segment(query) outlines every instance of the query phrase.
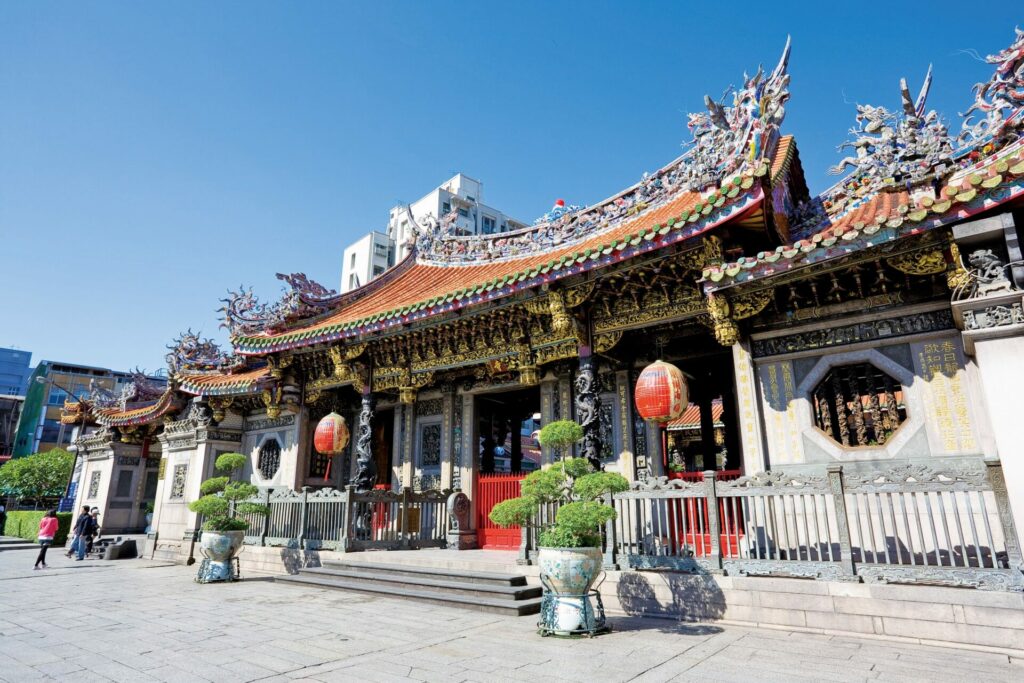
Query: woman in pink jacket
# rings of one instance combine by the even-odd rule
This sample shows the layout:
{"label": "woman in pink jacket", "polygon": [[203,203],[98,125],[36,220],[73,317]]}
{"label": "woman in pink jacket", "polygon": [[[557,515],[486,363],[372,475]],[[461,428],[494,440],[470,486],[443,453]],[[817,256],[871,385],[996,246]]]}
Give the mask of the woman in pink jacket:
{"label": "woman in pink jacket", "polygon": [[34,569],[38,570],[47,568],[45,561],[47,550],[53,541],[59,525],[56,509],[48,511],[39,524],[38,539],[41,549],[35,563]]}

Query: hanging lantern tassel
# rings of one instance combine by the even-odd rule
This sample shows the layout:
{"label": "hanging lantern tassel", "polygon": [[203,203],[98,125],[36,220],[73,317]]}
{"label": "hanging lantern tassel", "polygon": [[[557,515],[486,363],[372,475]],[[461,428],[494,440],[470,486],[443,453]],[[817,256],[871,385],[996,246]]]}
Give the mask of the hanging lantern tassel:
{"label": "hanging lantern tassel", "polygon": [[[636,384],[634,394],[636,409],[642,418],[662,425],[682,415],[688,404],[688,387],[683,373],[674,365],[659,360],[645,368],[641,373]],[[667,452],[667,432],[662,428],[662,462],[664,463]]]}
{"label": "hanging lantern tassel", "polygon": [[324,482],[329,479],[334,456],[343,452],[349,443],[350,433],[345,420],[341,415],[333,412],[321,419],[316,428],[314,435],[314,446],[317,452],[321,454],[331,456],[324,477]]}

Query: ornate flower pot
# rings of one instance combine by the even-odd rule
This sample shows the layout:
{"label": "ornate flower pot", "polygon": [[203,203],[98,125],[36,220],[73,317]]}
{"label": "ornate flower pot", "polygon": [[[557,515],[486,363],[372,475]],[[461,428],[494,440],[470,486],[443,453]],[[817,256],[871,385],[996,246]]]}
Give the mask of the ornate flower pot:
{"label": "ornate flower pot", "polygon": [[571,548],[554,548],[541,547],[537,556],[541,580],[545,588],[551,595],[546,597],[540,625],[542,634],[572,635],[584,633],[593,634],[604,628],[603,608],[599,617],[589,599],[589,593],[602,565],[602,553],[599,547]]}
{"label": "ornate flower pot", "polygon": [[202,562],[196,580],[203,583],[218,581],[230,581],[234,579],[234,574],[232,570],[232,560],[243,544],[245,531],[227,531],[223,532],[203,531],[200,546],[202,552],[207,559]]}

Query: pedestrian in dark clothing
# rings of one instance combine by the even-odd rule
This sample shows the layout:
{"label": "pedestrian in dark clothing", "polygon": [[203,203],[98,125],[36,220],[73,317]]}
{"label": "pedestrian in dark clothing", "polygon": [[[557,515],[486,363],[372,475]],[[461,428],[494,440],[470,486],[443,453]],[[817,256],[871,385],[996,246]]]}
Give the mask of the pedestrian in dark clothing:
{"label": "pedestrian in dark clothing", "polygon": [[69,558],[72,553],[77,553],[77,561],[83,560],[86,553],[87,543],[92,525],[92,518],[89,513],[89,506],[83,506],[83,510],[76,521],[74,529],[75,537],[68,554]]}
{"label": "pedestrian in dark clothing", "polygon": [[34,569],[46,568],[47,566],[45,562],[46,554],[49,547],[52,543],[57,531],[59,523],[56,510],[52,509],[44,516],[39,525],[38,538],[41,548],[35,563]]}

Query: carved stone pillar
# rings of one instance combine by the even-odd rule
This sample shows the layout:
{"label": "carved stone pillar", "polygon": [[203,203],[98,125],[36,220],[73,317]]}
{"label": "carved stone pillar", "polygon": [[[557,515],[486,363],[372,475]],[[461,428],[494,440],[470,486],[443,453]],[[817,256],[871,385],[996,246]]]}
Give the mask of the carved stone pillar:
{"label": "carved stone pillar", "polygon": [[441,459],[441,481],[440,486],[442,490],[453,488],[453,471],[459,465],[453,461],[457,449],[454,445],[453,430],[455,403],[454,387],[449,386],[443,388],[442,399]]}
{"label": "carved stone pillar", "polygon": [[368,491],[373,489],[377,480],[377,472],[371,446],[372,442],[372,423],[374,414],[375,402],[368,388],[362,393],[361,408],[359,416],[356,447],[357,461],[357,471],[353,482],[358,491]]}
{"label": "carved stone pillar", "polygon": [[732,346],[735,383],[735,396],[742,454],[742,472],[748,475],[769,470],[763,443],[763,428],[762,413],[753,362],[749,349],[749,342],[742,341]]}
{"label": "carved stone pillar", "polygon": [[464,392],[461,403],[461,438],[459,470],[461,488],[470,499],[472,512],[470,516],[470,524],[472,528],[476,528],[476,511],[478,502],[476,494],[475,479],[479,464],[479,443],[477,435],[477,418],[475,408],[475,396]]}
{"label": "carved stone pillar", "polygon": [[415,465],[414,445],[417,438],[415,424],[415,404],[401,404],[402,418],[401,440],[399,444],[401,455],[401,459],[399,471],[402,488],[411,488],[413,484],[413,476]]}
{"label": "carved stone pillar", "polygon": [[[550,376],[545,378],[540,382],[541,405],[541,420],[542,426],[549,424],[560,419],[556,412],[556,403],[558,388],[558,380]],[[542,447],[542,465],[554,462],[554,450],[549,446],[547,447]]]}
{"label": "carved stone pillar", "polygon": [[580,347],[580,366],[575,380],[576,408],[577,419],[582,427],[584,434],[581,456],[587,459],[595,469],[601,470],[601,452],[599,410],[599,398],[596,388],[596,378],[593,358],[589,347]]}

